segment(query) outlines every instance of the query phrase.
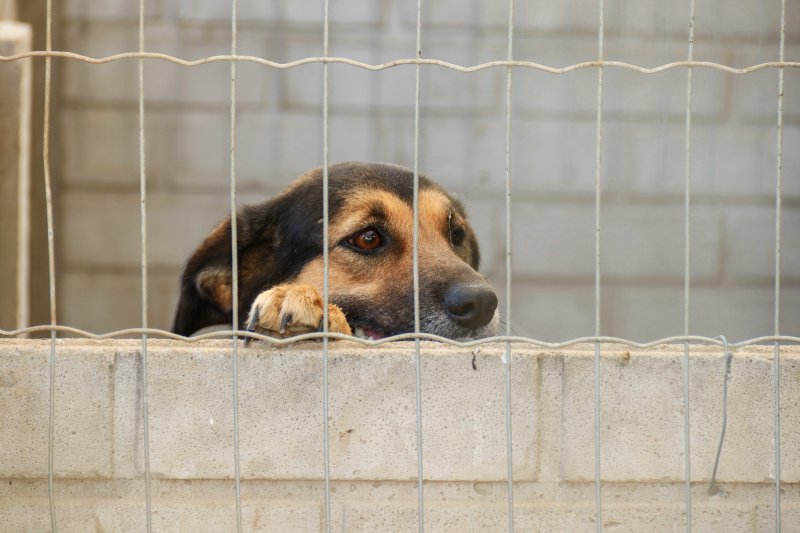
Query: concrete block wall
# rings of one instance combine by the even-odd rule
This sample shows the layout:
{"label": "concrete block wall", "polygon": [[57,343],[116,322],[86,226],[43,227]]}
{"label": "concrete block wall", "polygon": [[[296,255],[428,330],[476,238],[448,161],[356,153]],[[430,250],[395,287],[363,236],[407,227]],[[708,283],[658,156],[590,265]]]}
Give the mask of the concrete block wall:
{"label": "concrete block wall", "polygon": [[[778,73],[774,68],[739,76],[697,67],[693,73],[692,172],[692,222],[690,332],[741,339],[773,333],[774,227]],[[594,213],[597,70],[586,69],[559,76],[520,67],[514,71],[512,135],[513,265],[512,322],[516,333],[552,341],[594,334]],[[602,193],[602,334],[649,340],[683,332],[683,288],[686,70],[677,68],[654,76],[609,67],[604,74]],[[52,135],[58,150],[57,249],[60,322],[99,333],[139,324],[138,63],[129,59],[100,66],[58,59],[59,130]],[[145,63],[146,123],[152,326],[169,328],[182,261],[228,211],[230,66],[221,62],[190,68],[150,59]],[[498,289],[504,307],[505,69],[499,68],[466,74],[426,65],[421,70],[420,169],[466,201],[483,248],[483,271]],[[284,71],[242,62],[238,67],[237,176],[241,203],[256,202],[275,194],[303,172],[322,163],[322,66],[316,63]],[[413,165],[414,66],[371,72],[336,64],[330,66],[330,162],[358,159]],[[762,2],[709,0],[697,3],[695,58],[740,67],[778,59],[780,0]],[[514,57],[557,67],[597,58],[597,5],[593,0],[529,0],[516,2]],[[500,0],[448,1],[423,1],[423,56],[468,65],[506,58],[507,2]],[[608,0],[605,15],[605,57],[650,67],[686,58],[689,2]],[[330,54],[376,63],[414,56],[416,2],[405,0],[331,0]],[[283,62],[322,54],[322,1],[239,1],[239,52]],[[192,59],[230,52],[230,7],[226,1],[147,0],[146,50]],[[782,333],[800,335],[800,86],[800,71],[785,69],[783,177]],[[70,0],[64,7],[60,48],[97,57],[138,49],[138,3],[128,0]],[[786,1],[786,60],[800,61],[800,2]]]}
{"label": "concrete block wall", "polygon": [[[56,354],[54,491],[59,532],[140,531],[145,523],[141,342],[132,340],[95,342],[78,339],[59,339]],[[329,359],[329,412],[332,531],[339,533],[413,531],[417,522],[417,458],[413,342],[369,348],[338,341],[331,344]],[[154,532],[224,532],[235,527],[231,341],[204,341],[195,345],[150,339],[148,347],[150,461]],[[504,345],[483,345],[473,358],[473,350],[423,343],[421,369],[425,531],[462,533],[507,531],[507,486]],[[244,532],[324,531],[324,511],[321,346],[309,342],[278,349],[259,343],[239,349],[239,428]],[[666,533],[685,529],[683,347],[670,345],[642,351],[606,344],[601,349],[600,382],[602,513],[604,531]],[[583,345],[560,351],[513,347],[511,390],[516,531],[595,532],[594,453],[594,347]],[[690,421],[693,525],[695,532],[774,532],[775,501],[773,347],[753,346],[734,351],[728,388],[728,425],[718,471],[720,495],[707,494],[722,423],[723,352],[718,347],[690,347]],[[50,341],[0,339],[0,451],[0,525],[3,531],[24,533],[48,530],[50,522],[47,476]],[[800,531],[800,349],[785,346],[781,352],[781,502],[783,531]]]}

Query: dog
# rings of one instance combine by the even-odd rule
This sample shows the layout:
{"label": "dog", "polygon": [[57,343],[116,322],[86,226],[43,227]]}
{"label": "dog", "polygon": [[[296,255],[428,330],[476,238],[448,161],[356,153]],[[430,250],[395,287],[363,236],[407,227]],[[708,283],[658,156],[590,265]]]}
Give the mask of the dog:
{"label": "dog", "polygon": [[[379,163],[347,162],[329,165],[329,286],[328,331],[377,339],[414,331],[413,246],[413,171],[400,166]],[[260,204],[243,207],[237,214],[239,328],[281,338],[322,330],[323,304],[323,168],[309,171],[275,197]],[[477,272],[481,258],[476,237],[467,220],[464,206],[428,177],[419,174],[419,224],[418,243],[420,331],[453,339],[480,338],[495,335],[498,325],[497,297],[486,279]],[[217,226],[186,262],[181,278],[181,290],[172,328],[173,333],[188,336],[205,327],[231,323],[233,301],[231,243],[231,222],[230,217]]]}

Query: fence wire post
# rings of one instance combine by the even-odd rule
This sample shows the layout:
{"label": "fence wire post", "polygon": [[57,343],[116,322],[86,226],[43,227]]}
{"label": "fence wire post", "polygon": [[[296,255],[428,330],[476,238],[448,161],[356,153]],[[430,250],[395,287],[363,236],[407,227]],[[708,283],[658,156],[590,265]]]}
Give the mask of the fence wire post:
{"label": "fence wire post", "polygon": [[597,121],[596,176],[595,223],[596,230],[595,249],[595,349],[594,365],[595,391],[595,485],[596,507],[596,525],[598,533],[602,532],[600,452],[600,344],[598,340],[600,336],[600,238],[601,234],[600,223],[601,189],[602,122],[603,55],[604,25],[604,0],[599,0],[598,57]]}
{"label": "fence wire post", "polygon": [[[54,244],[52,194],[49,159],[49,146],[52,58],[50,54],[52,50],[52,0],[47,0],[46,27],[45,88],[43,139],[43,162],[45,186],[47,225],[50,311],[51,328],[57,326],[56,313],[56,304]],[[51,341],[50,345],[49,376],[49,414],[48,447],[48,491],[52,532],[57,533],[57,525],[53,486],[54,466],[54,430],[55,408],[55,381],[56,329],[51,329],[50,334]]]}
{"label": "fence wire post", "polygon": [[[329,92],[328,75],[328,61],[323,61],[323,210],[323,319],[323,395],[324,460],[325,512],[325,533],[331,533],[330,471],[329,446],[328,397],[328,390],[329,308],[329,194],[328,125],[329,112],[328,107]],[[324,0],[324,18],[323,47],[324,57],[328,59],[329,51],[329,0]]]}
{"label": "fence wire post", "polygon": [[[780,337],[780,322],[781,232],[781,219],[782,157],[783,94],[784,84],[784,69],[781,65],[779,72],[778,114],[777,133],[777,158],[776,201],[775,280],[775,336]],[[780,471],[781,467],[780,444],[780,342],[776,339],[774,355],[775,433],[775,490],[776,514],[775,521],[776,533],[780,533],[781,527],[781,520]],[[782,0],[779,60],[782,64],[785,59],[785,0]]]}
{"label": "fence wire post", "polygon": [[[687,97],[685,123],[686,138],[685,143],[685,243],[684,280],[684,336],[689,337],[690,272],[690,235],[691,183],[691,128],[692,80],[692,69],[690,65],[687,69]],[[689,342],[685,339],[684,344],[683,378],[684,376],[684,429],[685,439],[684,443],[685,467],[686,532],[691,533],[691,465],[690,410]],[[695,8],[695,0],[691,0],[690,7],[689,41],[688,46],[688,62],[693,61],[693,51]]]}
{"label": "fence wire post", "polygon": [[424,532],[423,454],[422,447],[421,374],[420,329],[419,263],[418,239],[419,235],[419,176],[418,163],[419,159],[420,77],[421,43],[421,8],[422,0],[417,0],[416,66],[415,97],[415,128],[414,151],[413,188],[413,272],[414,312],[415,348],[415,383],[416,403],[418,479],[418,528],[420,533]]}
{"label": "fence wire post", "polygon": [[[511,336],[511,184],[510,163],[512,90],[512,78],[514,11],[514,0],[509,0],[508,49],[507,87],[506,126],[506,265],[506,336]],[[512,422],[511,413],[511,366],[512,360],[511,343],[506,341],[506,352],[505,356],[506,370],[506,381],[505,385],[506,401],[507,457],[507,468],[509,527],[509,532],[514,533],[514,504],[513,471]]]}
{"label": "fence wire post", "polygon": [[[142,328],[147,329],[148,301],[147,251],[146,196],[145,140],[144,125],[144,94],[143,71],[144,58],[140,57],[138,62],[139,72],[139,133],[140,199],[141,241],[141,273],[142,287],[141,291],[142,305]],[[152,519],[150,474],[148,383],[147,332],[142,332],[142,400],[145,480],[146,516],[147,532],[152,533]],[[144,0],[140,0],[139,11],[139,53],[144,54]]]}
{"label": "fence wire post", "polygon": [[236,505],[236,521],[237,533],[242,533],[242,517],[241,494],[239,429],[238,402],[238,339],[237,332],[239,328],[238,269],[238,250],[237,227],[235,167],[236,157],[236,73],[237,41],[237,0],[232,0],[231,35],[231,94],[230,115],[231,139],[230,190],[232,279],[232,361],[234,436],[235,501]]}

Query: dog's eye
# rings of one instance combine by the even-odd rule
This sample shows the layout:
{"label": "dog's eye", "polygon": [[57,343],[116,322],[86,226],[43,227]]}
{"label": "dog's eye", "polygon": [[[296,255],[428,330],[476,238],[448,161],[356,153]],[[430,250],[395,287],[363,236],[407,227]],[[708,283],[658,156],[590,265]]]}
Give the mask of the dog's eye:
{"label": "dog's eye", "polygon": [[377,248],[381,243],[381,239],[379,234],[374,228],[367,228],[367,229],[360,231],[349,240],[352,245],[365,250],[371,250]]}
{"label": "dog's eye", "polygon": [[452,231],[450,235],[451,244],[454,246],[460,246],[464,239],[465,235],[463,229],[457,229]]}

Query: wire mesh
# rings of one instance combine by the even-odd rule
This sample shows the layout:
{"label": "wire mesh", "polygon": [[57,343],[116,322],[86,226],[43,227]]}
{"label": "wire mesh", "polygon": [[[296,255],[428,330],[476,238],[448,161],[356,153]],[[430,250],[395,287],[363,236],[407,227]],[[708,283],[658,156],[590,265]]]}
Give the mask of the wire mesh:
{"label": "wire mesh", "polygon": [[[685,230],[684,271],[684,335],[689,336],[690,274],[691,224],[690,220],[691,208],[691,157],[692,83],[692,66],[687,68],[687,87],[685,129],[685,162],[686,166],[685,183],[685,218],[684,222]],[[683,373],[684,383],[684,449],[686,524],[686,532],[690,533],[692,522],[691,513],[692,509],[691,500],[691,448],[690,415],[689,343],[685,341],[684,346]],[[688,61],[693,61],[694,48],[695,0],[691,0],[690,7],[689,41],[688,46]]]}
{"label": "wire mesh", "polygon": [[[416,63],[415,89],[414,156],[413,181],[413,256],[412,261],[413,275],[414,315],[415,349],[415,392],[417,439],[417,484],[418,506],[418,528],[420,533],[424,532],[424,497],[422,416],[421,387],[421,356],[419,335],[421,331],[420,326],[419,264],[419,166],[420,74],[420,63]],[[418,0],[417,4],[416,37],[416,59],[421,60],[421,24],[422,0]]]}
{"label": "wire mesh", "polygon": [[[139,148],[141,243],[141,301],[142,327],[147,329],[148,319],[147,230],[146,179],[144,117],[144,58],[139,58],[138,64],[139,100]],[[152,505],[150,472],[150,457],[148,384],[147,333],[142,333],[142,399],[145,483],[146,517],[147,532],[152,533]],[[144,29],[144,0],[140,0],[139,9],[139,52],[143,54],[145,50]]]}
{"label": "wire mesh", "polygon": [[[776,206],[775,255],[775,336],[780,335],[780,300],[781,278],[781,221],[782,207],[781,203],[782,183],[782,148],[784,67],[779,67],[779,76],[778,106],[777,129],[777,147]],[[781,469],[780,442],[781,435],[780,428],[780,343],[776,341],[774,359],[774,375],[775,443],[775,525],[777,533],[781,532],[781,480],[780,473]],[[782,0],[781,5],[781,20],[779,56],[782,61],[785,57],[785,35],[786,1]]]}
{"label": "wire mesh", "polygon": [[[144,0],[139,1],[139,53],[125,53],[99,58],[52,50],[52,0],[47,0],[46,50],[0,57],[0,61],[12,61],[30,57],[45,57],[45,87],[43,151],[47,223],[51,324],[8,331],[0,330],[0,335],[11,336],[44,331],[50,332],[49,380],[48,490],[52,531],[57,532],[56,507],[53,487],[56,354],[56,338],[59,331],[97,340],[135,334],[141,335],[145,473],[147,530],[151,531],[151,514],[147,358],[148,334],[190,342],[211,338],[232,337],[232,347],[235,475],[237,531],[242,529],[238,399],[238,338],[258,339],[280,346],[320,337],[323,342],[323,391],[325,510],[326,532],[331,530],[330,473],[328,420],[328,340],[345,339],[372,347],[395,341],[415,339],[415,373],[417,418],[418,500],[419,532],[424,531],[424,519],[420,340],[432,340],[466,348],[492,342],[506,343],[506,406],[509,531],[514,532],[514,521],[511,404],[511,344],[517,343],[557,349],[588,342],[595,345],[594,375],[595,425],[595,486],[597,531],[602,531],[600,423],[600,344],[612,343],[645,348],[667,343],[684,343],[685,464],[686,474],[686,530],[691,531],[691,500],[689,392],[689,342],[726,345],[723,339],[689,335],[691,172],[691,112],[692,68],[710,68],[734,74],[744,74],[767,68],[779,69],[777,152],[775,265],[775,334],[730,344],[731,349],[774,341],[775,435],[775,526],[778,533],[781,527],[780,386],[780,343],[800,343],[800,337],[780,336],[781,217],[783,96],[784,68],[800,68],[800,62],[785,62],[785,0],[782,0],[779,60],[739,69],[717,63],[693,60],[695,2],[691,1],[688,60],[647,68],[624,62],[604,60],[604,2],[599,0],[598,41],[598,60],[556,68],[533,62],[513,60],[514,0],[509,0],[508,59],[466,67],[439,60],[421,58],[421,0],[417,3],[417,26],[416,57],[373,65],[346,58],[329,56],[328,0],[325,4],[323,39],[324,55],[280,64],[260,57],[237,55],[237,0],[232,0],[231,27],[231,53],[189,61],[165,54],[144,52]],[[57,324],[54,239],[49,147],[52,57],[67,58],[97,64],[137,57],[139,65],[139,127],[142,305],[142,328],[131,328],[99,335]],[[506,335],[468,341],[458,341],[420,332],[418,240],[419,222],[419,139],[420,65],[434,65],[462,72],[472,72],[495,67],[507,67],[506,146],[506,292],[508,308]],[[361,339],[328,332],[328,247],[328,70],[330,63],[342,63],[374,71],[410,64],[416,65],[415,117],[413,273],[414,277],[414,332],[378,340]],[[239,329],[236,206],[236,64],[244,60],[283,70],[309,63],[323,63],[323,253],[324,275],[322,332],[281,339]],[[218,61],[231,62],[231,144],[230,185],[233,317],[231,330],[217,331],[189,338],[147,326],[147,216],[144,111],[144,59],[159,59],[190,67]],[[595,335],[553,344],[510,334],[511,275],[511,103],[513,67],[532,68],[559,75],[585,68],[598,69],[595,223]],[[684,334],[644,343],[600,335],[600,237],[603,71],[608,66],[652,74],[685,66],[687,70],[685,217]]]}
{"label": "wire mesh", "polygon": [[[601,198],[602,127],[603,74],[604,44],[604,0],[599,0],[598,43],[598,61],[600,65],[598,69],[596,136],[596,165],[595,188],[595,336],[600,337],[601,303],[601,277],[600,264],[601,252],[600,245],[601,231],[600,220]],[[595,470],[596,525],[598,533],[602,531],[601,473],[600,420],[600,343],[595,341],[594,372],[594,392]]]}
{"label": "wire mesh", "polygon": [[[511,124],[513,65],[508,65],[507,70],[506,125],[506,189],[505,199],[506,221],[506,335],[511,335],[511,264],[512,258],[511,235]],[[505,369],[506,419],[508,507],[509,532],[514,533],[514,504],[512,426],[511,405],[511,368],[513,355],[510,342],[506,342]],[[514,0],[509,0],[508,45],[508,62],[513,60],[514,4]]]}

